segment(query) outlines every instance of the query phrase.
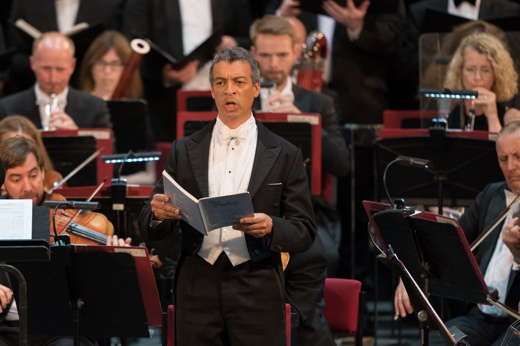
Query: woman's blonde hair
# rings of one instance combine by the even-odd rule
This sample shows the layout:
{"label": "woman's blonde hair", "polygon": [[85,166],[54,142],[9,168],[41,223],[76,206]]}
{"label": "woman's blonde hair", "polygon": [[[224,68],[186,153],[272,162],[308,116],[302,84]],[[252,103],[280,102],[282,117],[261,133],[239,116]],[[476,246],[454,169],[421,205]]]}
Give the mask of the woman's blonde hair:
{"label": "woman's blonde hair", "polygon": [[22,133],[30,137],[34,142],[38,148],[43,157],[43,167],[45,171],[50,171],[54,169],[51,161],[43,143],[41,134],[32,122],[26,117],[19,115],[11,115],[6,117],[0,121],[0,141],[4,141],[6,134],[11,133]]}
{"label": "woman's blonde hair", "polygon": [[464,53],[466,48],[470,48],[487,57],[493,69],[494,77],[494,82],[491,90],[496,94],[496,98],[498,102],[503,102],[512,99],[516,94],[518,90],[518,75],[514,66],[513,60],[505,44],[499,39],[493,35],[481,32],[472,34],[463,39],[454,54],[447,71],[444,87],[451,89],[464,89],[462,82],[462,71],[464,60]]}
{"label": "woman's blonde hair", "polygon": [[[119,31],[109,30],[104,32],[95,39],[89,47],[84,56],[80,71],[79,85],[81,90],[91,92],[95,87],[95,82],[93,77],[93,73],[94,64],[98,61],[112,48],[125,66],[128,62],[132,53],[129,41]],[[142,97],[143,93],[143,86],[141,77],[138,68],[131,77],[127,88],[123,96],[125,98],[131,98],[133,99]]]}

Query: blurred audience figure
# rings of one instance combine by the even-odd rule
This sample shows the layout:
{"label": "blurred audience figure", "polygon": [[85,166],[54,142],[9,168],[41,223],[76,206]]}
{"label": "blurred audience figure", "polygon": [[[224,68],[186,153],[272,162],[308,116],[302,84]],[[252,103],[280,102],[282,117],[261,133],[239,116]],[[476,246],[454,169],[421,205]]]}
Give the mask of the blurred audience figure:
{"label": "blurred audience figure", "polygon": [[[128,62],[132,54],[132,50],[129,42],[124,35],[116,31],[109,30],[103,33],[94,40],[88,49],[84,57],[80,70],[79,87],[80,89],[105,100],[110,100],[122,74],[125,66]],[[143,97],[143,86],[139,71],[138,69],[132,76],[122,98],[135,99]]]}
{"label": "blurred audience figure", "polygon": [[[239,45],[247,47],[247,35],[249,26],[251,22],[249,0],[226,0],[218,1],[203,0],[194,2],[189,0],[164,1],[158,0],[128,0],[125,8],[123,22],[123,31],[127,36],[148,38],[154,43],[178,61],[189,54],[214,33],[222,33],[222,40],[216,50]],[[149,104],[153,131],[156,141],[170,141],[175,138],[176,118],[176,95],[178,90],[189,83],[193,83],[206,61],[193,60],[179,70],[174,69],[169,63],[159,63],[155,60],[145,58],[142,68],[145,87],[145,97]],[[203,82],[209,90],[206,77]]]}
{"label": "blurred audience figure", "polygon": [[272,0],[267,11],[282,16],[297,16],[305,25],[308,32],[316,30],[325,33],[329,44],[329,50],[328,59],[325,65],[325,78],[328,83],[328,87],[337,93],[337,102],[341,123],[351,123],[370,124],[382,122],[382,112],[387,106],[388,87],[387,83],[390,72],[390,58],[396,51],[402,23],[402,19],[397,11],[388,13],[370,9],[370,2],[365,0],[356,6],[353,1],[349,0],[342,6],[332,0],[324,1],[323,8],[327,15],[317,15],[299,10],[299,1],[293,0]]}
{"label": "blurred audience figure", "polygon": [[10,115],[1,120],[0,121],[0,142],[12,137],[21,136],[29,139],[33,141],[39,149],[43,157],[43,168],[45,173],[44,184],[45,188],[48,189],[52,188],[53,183],[62,179],[61,174],[55,170],[47,151],[44,145],[41,134],[31,121],[26,117],[18,115]]}
{"label": "blurred audience figure", "polygon": [[74,70],[76,61],[74,57],[75,51],[74,43],[67,37],[57,32],[50,32],[42,35],[34,42],[31,60],[31,67],[36,77],[36,82],[34,86],[15,94],[11,95],[0,100],[0,117],[13,114],[18,114],[26,116],[34,123],[36,127],[51,130],[101,127],[102,128],[111,128],[110,117],[107,107],[104,101],[87,93],[69,87],[70,78]]}
{"label": "blurred audience figure", "polygon": [[[449,65],[444,86],[449,89],[470,90],[478,92],[478,98],[471,100],[465,100],[451,112],[448,120],[449,128],[463,128],[479,130],[487,130],[491,132],[498,132],[502,127],[503,119],[507,104],[512,101],[518,90],[518,76],[512,58],[503,42],[493,35],[486,33],[475,33],[464,38],[457,49]],[[473,126],[468,124],[474,122]]]}
{"label": "blurred audience figure", "polygon": [[[76,57],[81,64],[81,59],[87,48],[94,38],[96,33],[108,29],[114,29],[119,30],[121,25],[123,7],[126,0],[62,0],[50,1],[28,0],[13,0],[9,21],[14,24],[18,19],[22,19],[42,33],[53,31],[64,33],[70,30],[77,24],[85,23],[94,28],[88,35],[82,34],[82,39],[78,38]],[[12,25],[8,33],[10,45],[15,47],[19,50],[13,57],[10,71],[7,81],[6,92],[10,94],[27,88],[34,83],[34,77],[31,72],[29,61],[30,48],[34,39]],[[73,77],[73,83],[77,80]]]}

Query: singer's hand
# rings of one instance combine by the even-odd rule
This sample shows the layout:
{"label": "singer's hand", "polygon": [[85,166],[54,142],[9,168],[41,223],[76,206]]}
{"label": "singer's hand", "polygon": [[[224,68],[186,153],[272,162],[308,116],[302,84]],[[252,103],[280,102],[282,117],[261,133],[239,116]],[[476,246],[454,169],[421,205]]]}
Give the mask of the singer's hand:
{"label": "singer's hand", "polygon": [[283,0],[282,4],[281,4],[276,13],[277,15],[284,16],[297,16],[301,14],[301,10],[299,8],[300,4],[299,1],[295,0]]}
{"label": "singer's hand", "polygon": [[511,222],[506,225],[502,232],[502,237],[503,241],[510,250],[513,256],[513,258],[516,263],[520,263],[520,228],[518,225],[518,218],[514,217]]}
{"label": "singer's hand", "polygon": [[0,312],[4,312],[3,311],[11,301],[13,297],[13,293],[11,289],[10,288],[3,285],[0,285]]}
{"label": "singer's hand", "polygon": [[188,82],[192,80],[196,75],[198,71],[199,60],[194,60],[189,62],[186,66],[179,70],[175,70],[170,64],[165,65],[163,69],[163,78],[166,85],[167,86],[178,84],[183,84]]}
{"label": "singer's hand", "polygon": [[233,226],[234,229],[243,231],[245,233],[257,238],[264,237],[272,232],[273,223],[271,217],[263,213],[256,213],[252,216],[241,218],[239,224]]}
{"label": "singer's hand", "polygon": [[69,115],[62,111],[56,111],[51,114],[50,124],[50,128],[52,129],[59,130],[71,130],[78,129],[77,125],[74,121]]}
{"label": "singer's hand", "polygon": [[400,279],[395,291],[394,297],[394,301],[395,317],[399,317],[404,318],[409,314],[413,313],[414,310],[409,298],[408,294],[402,280]]}
{"label": "singer's hand", "polygon": [[151,204],[150,202],[153,215],[155,219],[160,220],[172,219],[177,220],[181,219],[180,209],[172,205],[169,196],[162,194],[155,194],[152,199]]}
{"label": "singer's hand", "polygon": [[358,7],[354,4],[354,0],[347,0],[345,8],[341,6],[333,0],[327,0],[323,2],[323,9],[333,18],[338,22],[344,25],[349,29],[353,31],[357,31],[362,29],[364,23],[364,19],[371,1],[365,0]]}

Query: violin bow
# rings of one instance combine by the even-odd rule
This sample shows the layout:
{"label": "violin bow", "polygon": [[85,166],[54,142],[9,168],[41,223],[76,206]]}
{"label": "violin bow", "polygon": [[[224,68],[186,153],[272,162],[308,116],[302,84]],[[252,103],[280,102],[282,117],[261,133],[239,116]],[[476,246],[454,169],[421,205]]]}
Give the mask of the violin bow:
{"label": "violin bow", "polygon": [[88,157],[81,163],[76,167],[60,181],[54,183],[52,188],[47,191],[46,192],[46,193],[51,194],[57,189],[61,187],[64,184],[78,172],[82,169],[93,160],[101,153],[101,148],[93,153]]}
{"label": "violin bow", "polygon": [[498,215],[494,223],[477,238],[471,245],[471,251],[473,252],[477,246],[479,246],[481,242],[487,238],[500,222],[502,222],[506,217],[509,211],[513,205],[520,197],[520,195],[516,195],[512,202]]}

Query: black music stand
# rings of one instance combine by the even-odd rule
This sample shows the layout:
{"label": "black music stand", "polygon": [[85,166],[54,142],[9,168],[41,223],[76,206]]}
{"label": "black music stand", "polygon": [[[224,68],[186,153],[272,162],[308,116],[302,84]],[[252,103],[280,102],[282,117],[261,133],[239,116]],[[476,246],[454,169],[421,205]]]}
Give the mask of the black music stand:
{"label": "black music stand", "polygon": [[[399,176],[391,176],[388,182],[388,188],[393,197],[403,197],[430,198],[436,200],[441,215],[445,200],[467,199],[471,200],[490,182],[503,180],[502,174],[497,163],[495,145],[493,141],[448,135],[445,130],[431,128],[428,136],[416,136],[389,138],[377,140],[375,145],[376,163],[376,176],[380,176],[387,164],[400,155],[416,157],[431,160],[432,168],[428,171],[422,170],[412,167],[399,167]],[[468,172],[478,172],[478,174],[468,174]],[[380,192],[375,194],[381,196]]]}
{"label": "black music stand", "polygon": [[[377,227],[377,231],[373,234],[379,247],[382,248],[391,265],[399,271],[415,305],[423,307],[438,325],[442,333],[455,345],[461,340],[450,339],[448,331],[440,319],[423,298],[430,294],[445,298],[450,298],[477,304],[491,304],[519,319],[519,315],[497,301],[497,297],[493,297],[484,281],[475,257],[471,252],[470,247],[460,226],[456,221],[436,214],[425,212],[413,213],[400,209],[388,209],[374,213],[371,217]],[[424,324],[426,315],[417,314],[422,324],[423,337],[427,342],[428,326]],[[424,293],[419,288],[414,282],[422,282]],[[397,253],[402,260],[402,264],[395,260]]]}
{"label": "black music stand", "polygon": [[[96,143],[96,139],[92,136],[56,136],[50,137],[44,136],[42,139],[52,161],[56,169],[64,176],[69,173],[93,153],[97,150]],[[92,161],[68,181],[68,186],[76,186],[97,185],[97,168],[96,161]]]}
{"label": "black music stand", "polygon": [[100,338],[112,336],[131,337],[139,337],[148,336],[145,310],[137,276],[135,262],[132,256],[126,253],[86,252],[74,252],[74,246],[56,246],[51,248],[51,261],[47,263],[16,263],[16,265],[26,277],[29,290],[29,303],[31,307],[28,323],[30,334],[40,335],[74,336],[75,344],[79,342],[79,336]]}
{"label": "black music stand", "polygon": [[19,345],[23,346],[28,345],[28,296],[27,281],[21,271],[13,266],[3,262],[19,261],[32,262],[46,262],[50,260],[49,246],[47,242],[43,240],[0,240],[0,266],[0,270],[12,275],[16,279],[17,293],[17,305],[19,316]]}

